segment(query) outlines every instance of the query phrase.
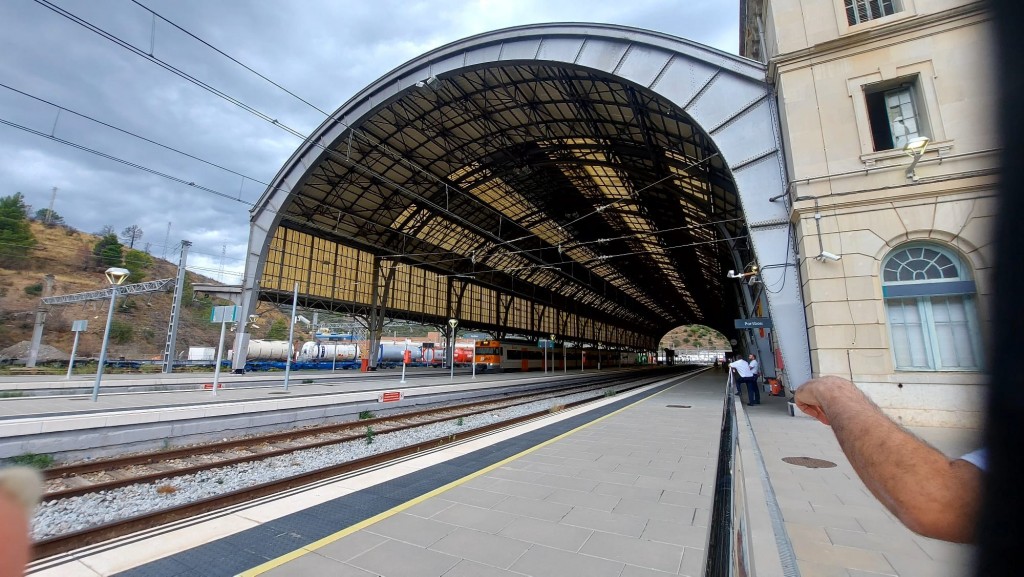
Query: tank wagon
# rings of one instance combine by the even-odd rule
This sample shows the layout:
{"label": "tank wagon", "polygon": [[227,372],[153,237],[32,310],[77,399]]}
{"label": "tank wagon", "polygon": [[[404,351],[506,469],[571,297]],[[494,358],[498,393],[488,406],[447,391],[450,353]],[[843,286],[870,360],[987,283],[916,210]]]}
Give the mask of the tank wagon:
{"label": "tank wagon", "polygon": [[349,343],[341,343],[314,341],[311,341],[303,344],[300,350],[299,359],[312,362],[325,361],[342,361],[344,362],[358,360],[360,357],[360,346]]}

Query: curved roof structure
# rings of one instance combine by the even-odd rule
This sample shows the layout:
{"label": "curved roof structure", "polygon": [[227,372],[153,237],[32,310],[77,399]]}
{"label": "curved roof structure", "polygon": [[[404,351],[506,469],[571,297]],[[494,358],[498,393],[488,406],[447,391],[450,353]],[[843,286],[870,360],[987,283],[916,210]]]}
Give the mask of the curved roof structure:
{"label": "curved roof structure", "polygon": [[[247,278],[260,278],[261,299],[290,301],[293,282],[298,280],[305,303],[329,309],[360,311],[375,302],[384,305],[391,317],[426,319],[461,318],[467,328],[568,336],[654,348],[660,335],[681,324],[704,323],[728,331],[738,308],[734,289],[725,285],[725,272],[752,260],[749,227],[787,228],[785,211],[767,201],[785,188],[777,125],[761,64],[663,34],[611,25],[554,24],[512,28],[472,37],[432,51],[388,73],[340,107],[288,160],[254,210]],[[749,218],[755,197],[760,218]]]}

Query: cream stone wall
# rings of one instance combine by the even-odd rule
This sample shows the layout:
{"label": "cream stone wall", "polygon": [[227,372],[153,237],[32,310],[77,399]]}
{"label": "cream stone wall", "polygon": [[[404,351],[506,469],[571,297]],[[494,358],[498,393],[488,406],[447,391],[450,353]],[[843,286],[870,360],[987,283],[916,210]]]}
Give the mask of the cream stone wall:
{"label": "cream stone wall", "polygon": [[[769,81],[775,84],[790,180],[791,213],[797,235],[813,374],[842,374],[860,385],[881,407],[907,425],[979,426],[984,402],[984,372],[896,370],[880,277],[882,260],[901,245],[913,241],[930,241],[958,253],[976,281],[978,322],[984,352],[990,320],[992,242],[999,145],[993,118],[995,86],[992,70],[991,17],[982,2],[961,0],[902,0],[901,12],[854,26],[847,25],[843,0],[744,0],[745,22],[763,21],[765,54],[769,67]],[[874,151],[864,87],[897,79],[914,81],[920,107],[927,120],[920,131],[932,140],[911,181],[905,171],[911,159],[900,150]],[[813,260],[822,250],[843,256],[839,262]]]}

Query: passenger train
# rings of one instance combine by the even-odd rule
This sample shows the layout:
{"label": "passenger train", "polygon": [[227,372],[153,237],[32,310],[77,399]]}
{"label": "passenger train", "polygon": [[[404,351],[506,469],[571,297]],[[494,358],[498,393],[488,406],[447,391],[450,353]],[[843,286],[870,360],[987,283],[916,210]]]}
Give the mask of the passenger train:
{"label": "passenger train", "polygon": [[579,370],[582,364],[584,369],[601,367],[606,368],[621,366],[635,366],[645,361],[639,353],[604,349],[570,347],[563,349],[562,345],[556,345],[552,348],[542,348],[532,341],[500,340],[482,340],[476,342],[475,366],[478,372],[528,371],[549,368],[556,370]]}

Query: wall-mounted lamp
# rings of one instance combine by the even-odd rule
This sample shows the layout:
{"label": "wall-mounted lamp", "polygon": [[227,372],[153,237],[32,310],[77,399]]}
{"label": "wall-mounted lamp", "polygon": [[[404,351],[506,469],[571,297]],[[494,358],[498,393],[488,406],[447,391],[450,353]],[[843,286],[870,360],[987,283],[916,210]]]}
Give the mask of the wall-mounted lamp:
{"label": "wall-mounted lamp", "polygon": [[726,277],[732,279],[741,279],[741,283],[744,279],[749,284],[755,284],[760,282],[758,274],[759,268],[755,265],[750,267],[749,271],[738,274],[733,270],[728,270]]}
{"label": "wall-mounted lamp", "polygon": [[426,79],[415,83],[415,86],[419,88],[429,88],[432,90],[436,90],[440,85],[440,80],[436,76],[432,75]]}
{"label": "wall-mounted lamp", "polygon": [[908,141],[903,150],[907,155],[912,157],[914,161],[906,168],[906,177],[915,182],[918,180],[915,171],[916,164],[918,163],[923,155],[930,140],[927,136],[919,136]]}

